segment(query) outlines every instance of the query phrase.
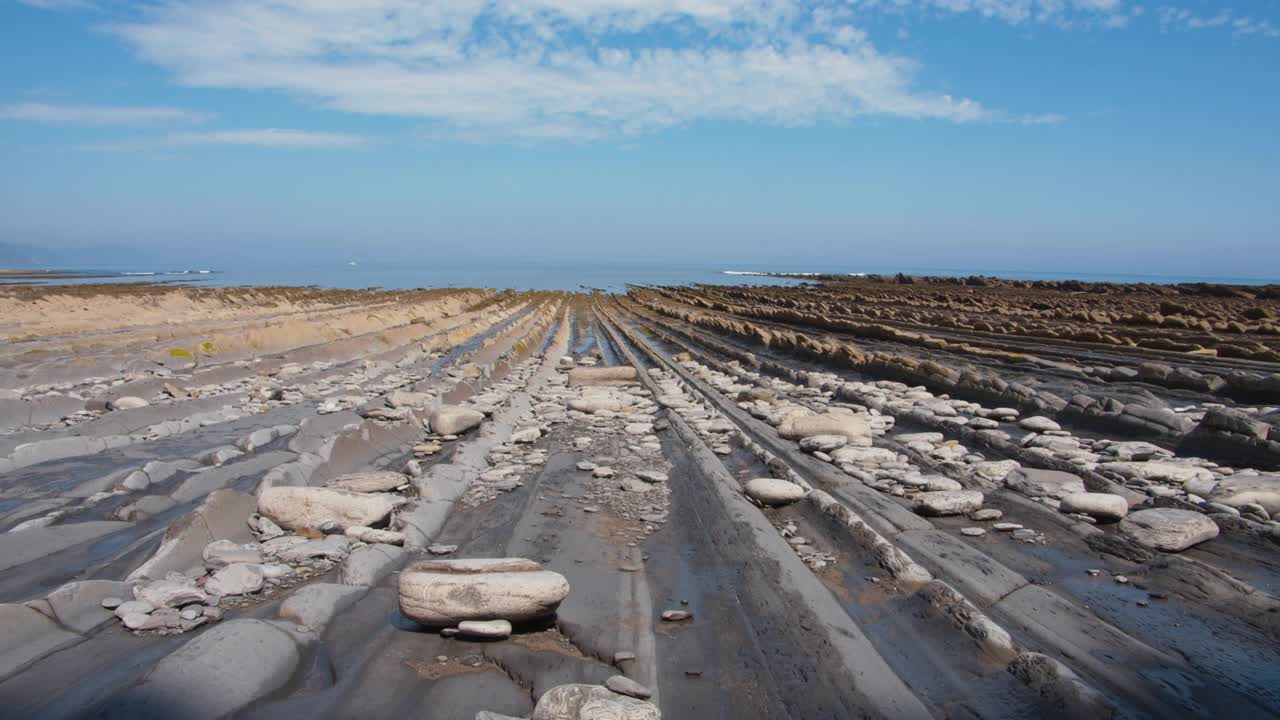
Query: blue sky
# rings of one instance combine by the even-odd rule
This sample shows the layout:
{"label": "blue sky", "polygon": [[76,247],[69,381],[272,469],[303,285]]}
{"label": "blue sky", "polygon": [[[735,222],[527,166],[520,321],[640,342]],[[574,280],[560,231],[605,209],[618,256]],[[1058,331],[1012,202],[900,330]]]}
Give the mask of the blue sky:
{"label": "blue sky", "polygon": [[663,259],[921,267],[1265,276],[1280,274],[1280,1],[1138,3],[1127,0],[569,0],[414,2],[375,0],[174,1],[0,0],[0,242],[53,248],[122,247],[145,257],[214,262],[230,252],[269,260],[295,257]]}

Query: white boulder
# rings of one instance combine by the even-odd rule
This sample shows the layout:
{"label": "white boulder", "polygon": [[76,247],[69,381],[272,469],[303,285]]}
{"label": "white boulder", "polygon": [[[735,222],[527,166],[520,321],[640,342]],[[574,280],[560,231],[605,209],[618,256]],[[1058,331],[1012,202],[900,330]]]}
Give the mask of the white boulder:
{"label": "white boulder", "polygon": [[286,486],[278,486],[263,489],[258,497],[258,512],[282,527],[288,529],[319,528],[328,523],[336,523],[342,527],[379,525],[385,522],[392,511],[406,502],[404,498],[386,494],[367,494],[329,488]]}

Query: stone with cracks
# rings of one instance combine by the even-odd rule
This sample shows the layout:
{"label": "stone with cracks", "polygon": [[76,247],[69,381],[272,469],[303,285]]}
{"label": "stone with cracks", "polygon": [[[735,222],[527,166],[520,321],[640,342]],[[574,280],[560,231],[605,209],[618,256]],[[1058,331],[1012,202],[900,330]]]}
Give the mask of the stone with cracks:
{"label": "stone with cracks", "polygon": [[842,435],[851,443],[869,441],[871,437],[871,427],[866,417],[849,413],[839,413],[829,412],[816,415],[788,415],[778,427],[779,435],[787,439],[800,440],[808,437],[824,435]]}
{"label": "stone with cracks", "polygon": [[606,687],[596,685],[571,684],[553,687],[540,697],[530,720],[660,720],[661,714],[657,707],[651,703],[616,693]]}
{"label": "stone with cracks", "polygon": [[258,498],[258,511],[282,527],[288,529],[317,529],[329,523],[335,523],[344,528],[354,526],[372,526],[384,524],[393,510],[406,502],[405,498],[384,494],[366,494],[328,488],[280,486],[263,489]]}
{"label": "stone with cracks", "polygon": [[586,413],[594,413],[602,411],[620,412],[624,406],[620,400],[614,397],[606,395],[588,395],[583,397],[570,399],[567,404],[570,409]]}
{"label": "stone with cracks", "polygon": [[802,451],[807,452],[824,452],[829,453],[846,445],[849,439],[844,435],[813,435],[801,439],[799,444]]}
{"label": "stone with cracks", "polygon": [[170,580],[160,580],[135,586],[134,595],[136,599],[147,603],[156,608],[170,607],[175,608],[195,603],[204,603],[207,599],[206,593],[195,586],[193,582],[187,583]]}
{"label": "stone with cracks", "polygon": [[409,483],[409,479],[401,473],[392,471],[372,471],[342,475],[329,481],[326,485],[334,488],[362,493],[389,492]]}
{"label": "stone with cracks", "polygon": [[1280,512],[1280,475],[1250,475],[1238,474],[1221,479],[1209,495],[1208,500],[1239,509],[1248,504],[1259,504],[1269,515],[1274,516]]}
{"label": "stone with cracks", "polygon": [[983,503],[984,497],[981,492],[971,490],[921,492],[913,498],[913,510],[919,514],[929,516],[946,516],[966,514],[978,510]]}
{"label": "stone with cracks", "polygon": [[229,596],[249,594],[260,591],[264,583],[264,577],[261,565],[242,563],[229,565],[215,573],[208,581],[205,586],[205,590],[213,594],[221,596]]}
{"label": "stone with cracks", "polygon": [[404,533],[392,530],[378,529],[361,526],[354,526],[346,529],[344,534],[348,537],[360,542],[372,544],[382,544],[400,546],[406,541]]}
{"label": "stone with cracks", "polygon": [[543,569],[539,563],[521,558],[435,560],[416,563],[401,573],[399,580],[399,599],[402,613],[424,626],[455,626],[461,621],[506,619],[515,623],[550,617],[569,593],[570,587],[563,575]]}
{"label": "stone with cracks", "polygon": [[772,478],[757,478],[748,481],[743,488],[747,496],[766,506],[778,506],[790,504],[803,498],[805,494],[804,487],[788,481]]}
{"label": "stone with cracks", "polygon": [[568,371],[568,381],[570,385],[596,385],[625,384],[637,382],[637,373],[635,368],[630,366],[617,366],[615,367],[580,367]]}
{"label": "stone with cracks", "polygon": [[1128,501],[1122,496],[1106,493],[1083,492],[1068,494],[1061,499],[1059,509],[1065,513],[1077,513],[1087,515],[1101,521],[1117,521],[1122,519],[1128,514],[1129,508]]}
{"label": "stone with cracks", "polygon": [[439,435],[457,435],[479,426],[485,417],[483,413],[473,409],[450,405],[444,405],[432,411],[428,418],[431,431]]}
{"label": "stone with cracks", "polygon": [[1087,492],[1083,481],[1076,475],[1060,471],[1021,467],[1007,474],[1004,481],[1006,487],[1029,497],[1044,497],[1061,498],[1067,495]]}
{"label": "stone with cracks", "polygon": [[216,570],[235,563],[262,563],[262,557],[259,544],[255,543],[241,544],[228,540],[217,540],[207,545],[203,552],[203,557],[206,567]]}
{"label": "stone with cracks", "polygon": [[1167,552],[1179,552],[1200,543],[1216,537],[1219,533],[1219,526],[1208,516],[1194,511],[1169,508],[1158,508],[1137,511],[1130,514],[1120,523],[1120,529],[1141,544]]}

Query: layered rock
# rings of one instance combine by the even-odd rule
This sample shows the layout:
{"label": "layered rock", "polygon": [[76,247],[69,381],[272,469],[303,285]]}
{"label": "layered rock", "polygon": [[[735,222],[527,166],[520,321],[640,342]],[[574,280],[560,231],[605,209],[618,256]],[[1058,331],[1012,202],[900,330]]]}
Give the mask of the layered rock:
{"label": "layered rock", "polygon": [[569,592],[571,586],[562,575],[543,569],[538,562],[517,558],[469,559],[424,561],[411,566],[401,573],[399,581],[399,599],[402,612],[411,619],[425,626],[454,626],[463,621],[504,619],[513,622],[523,622],[551,617]]}

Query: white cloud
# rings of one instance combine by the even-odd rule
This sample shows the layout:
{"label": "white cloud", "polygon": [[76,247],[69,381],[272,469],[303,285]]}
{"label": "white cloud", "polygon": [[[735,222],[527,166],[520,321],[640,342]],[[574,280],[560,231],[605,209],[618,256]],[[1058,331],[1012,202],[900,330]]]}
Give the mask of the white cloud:
{"label": "white cloud", "polygon": [[348,148],[364,145],[368,141],[364,136],[342,133],[320,132],[272,128],[259,129],[235,129],[172,133],[166,135],[138,138],[110,143],[86,146],[82,149],[105,151],[131,151],[152,149],[218,145],[227,146],[246,146],[293,149]]}
{"label": "white cloud", "polygon": [[[880,52],[868,41],[847,3],[792,0],[465,0],[429,4],[400,0],[279,0],[269,3],[236,0],[214,3],[167,0],[109,28],[132,44],[144,59],[171,70],[180,82],[189,86],[281,91],[320,107],[354,113],[421,118],[438,130],[477,137],[524,139],[554,137],[589,138],[646,132],[703,120],[738,120],[789,126],[881,115],[963,122],[1017,118],[1009,112],[984,108],[977,100],[920,89],[915,81],[917,65],[907,58]],[[932,0],[931,5],[982,8],[1009,5],[1046,6],[1029,0]],[[1110,6],[1110,0],[1075,0],[1075,5]]]}
{"label": "white cloud", "polygon": [[208,119],[208,115],[172,107],[122,106],[64,105],[29,102],[0,105],[0,119],[18,120],[42,123],[99,126],[114,126],[118,125],[133,126],[150,125],[174,122],[200,122]]}

